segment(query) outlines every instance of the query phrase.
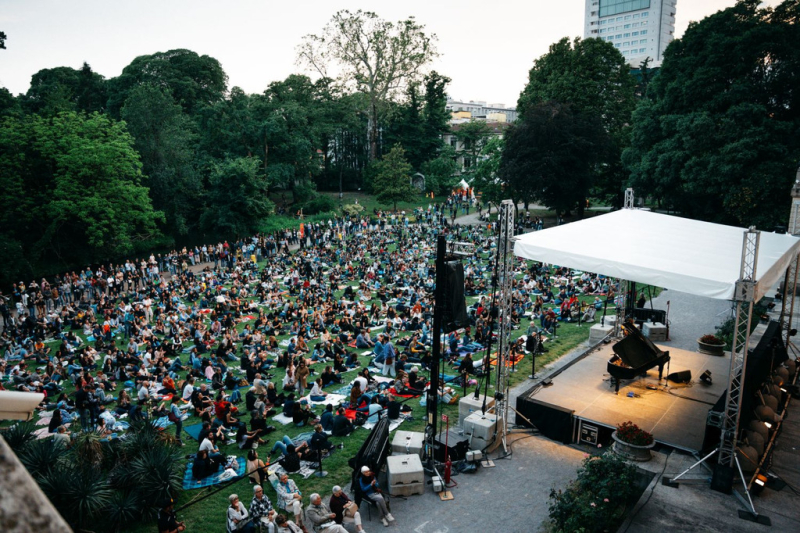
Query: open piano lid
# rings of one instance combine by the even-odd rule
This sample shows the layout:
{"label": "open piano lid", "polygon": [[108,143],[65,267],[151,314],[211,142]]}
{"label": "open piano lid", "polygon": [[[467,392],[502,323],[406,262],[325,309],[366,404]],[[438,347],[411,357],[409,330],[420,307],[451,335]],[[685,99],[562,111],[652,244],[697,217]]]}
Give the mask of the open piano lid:
{"label": "open piano lid", "polygon": [[619,356],[623,363],[632,368],[638,368],[647,365],[664,354],[659,348],[637,328],[632,320],[628,320],[622,326],[628,334],[622,340],[613,345],[613,352]]}

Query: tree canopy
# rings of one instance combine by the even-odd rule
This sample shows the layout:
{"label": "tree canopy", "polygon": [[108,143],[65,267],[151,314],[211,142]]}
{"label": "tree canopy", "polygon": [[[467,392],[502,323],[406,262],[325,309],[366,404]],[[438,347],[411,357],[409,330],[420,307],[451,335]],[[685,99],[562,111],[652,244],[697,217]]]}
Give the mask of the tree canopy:
{"label": "tree canopy", "polygon": [[744,0],[699,22],[691,23],[684,36],[667,47],[659,74],[650,82],[646,98],[634,113],[630,148],[624,152],[624,162],[630,173],[630,184],[639,194],[648,195],[690,217],[723,223],[770,228],[785,220],[785,209],[771,209],[771,205],[786,205],[800,152],[800,48],[800,1],[787,0],[774,9],[760,8],[757,0]]}
{"label": "tree canopy", "polygon": [[[395,23],[381,19],[378,15],[372,12],[359,10],[353,13],[345,9],[336,13],[320,34],[307,35],[297,50],[298,62],[326,78],[336,78],[349,89],[366,95],[370,120],[370,160],[378,158],[378,124],[381,107],[401,94],[408,85],[420,79],[423,67],[437,55],[435,47],[436,35],[426,35],[423,26],[412,17]],[[339,76],[332,75],[335,70]]]}
{"label": "tree canopy", "polygon": [[573,42],[565,38],[551,46],[547,54],[535,60],[529,74],[529,81],[519,98],[518,108],[521,118],[537,105],[551,101],[568,104],[573,112],[597,119],[610,139],[604,145],[606,149],[593,170],[595,175],[593,195],[619,204],[627,175],[620,162],[622,150],[627,146],[627,137],[632,113],[636,103],[635,96],[636,82],[622,54],[609,42],[598,39],[586,39],[576,38]]}
{"label": "tree canopy", "polygon": [[374,163],[373,192],[380,203],[387,205],[392,205],[396,212],[398,202],[411,201],[418,193],[411,184],[410,180],[412,167],[406,160],[403,148],[399,145],[395,145],[382,159]]}
{"label": "tree canopy", "polygon": [[[141,164],[132,139],[123,125],[99,114],[86,115],[73,112],[65,112],[50,118],[32,115],[21,118],[8,117],[0,125],[0,223],[0,240],[6,245],[23,251],[27,259],[26,274],[42,262],[56,258],[63,264],[108,259],[135,252],[161,236],[157,225],[164,220],[161,213],[153,210],[147,187],[142,185]],[[11,276],[16,273],[6,271],[3,276]]]}
{"label": "tree canopy", "polygon": [[597,116],[577,111],[570,105],[554,102],[545,102],[527,110],[521,121],[512,126],[507,133],[498,171],[498,175],[503,186],[503,194],[510,196],[517,202],[539,201],[559,214],[568,212],[575,207],[582,216],[585,201],[595,175],[594,169],[608,139]]}

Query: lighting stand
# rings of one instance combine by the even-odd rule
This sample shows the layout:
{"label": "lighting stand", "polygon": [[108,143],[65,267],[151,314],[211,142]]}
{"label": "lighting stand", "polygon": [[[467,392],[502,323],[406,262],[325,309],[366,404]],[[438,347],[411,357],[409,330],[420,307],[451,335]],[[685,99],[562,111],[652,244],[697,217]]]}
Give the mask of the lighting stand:
{"label": "lighting stand", "polygon": [[322,450],[321,448],[318,450],[319,468],[314,474],[317,477],[321,478],[326,476],[329,474],[323,469],[322,462]]}
{"label": "lighting stand", "polygon": [[[717,464],[713,471],[710,488],[728,493],[732,490],[732,482],[737,473],[742,482],[743,494],[736,490],[732,492],[747,510],[739,510],[739,517],[745,519],[767,525],[771,524],[770,519],[756,511],[743,473],[736,454],[745,375],[744,371],[747,358],[756,281],[757,258],[761,233],[752,227],[744,232],[742,256],[740,267],[740,277],[735,286],[736,315],[728,385],[724,412],[718,423],[721,430],[721,442],[718,448],[677,476],[671,479],[665,478],[662,483],[668,486],[677,487],[677,481],[700,464],[703,464],[714,455],[718,454]],[[708,481],[706,477],[702,479],[689,479],[685,481]]]}

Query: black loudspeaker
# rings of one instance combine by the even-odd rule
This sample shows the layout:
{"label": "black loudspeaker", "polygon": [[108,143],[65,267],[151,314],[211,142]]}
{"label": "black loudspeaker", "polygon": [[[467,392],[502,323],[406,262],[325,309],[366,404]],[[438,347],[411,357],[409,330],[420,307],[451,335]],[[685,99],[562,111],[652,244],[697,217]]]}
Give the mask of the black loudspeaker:
{"label": "black loudspeaker", "polygon": [[528,335],[526,340],[525,347],[526,351],[530,352],[534,352],[536,348],[537,341],[534,335]]}
{"label": "black loudspeaker", "polygon": [[733,485],[734,473],[733,467],[726,465],[717,464],[714,468],[711,483],[711,487],[713,490],[727,494],[731,494]]}
{"label": "black loudspeaker", "polygon": [[445,332],[450,332],[470,324],[469,319],[466,309],[466,304],[464,296],[464,277],[463,264],[457,260],[455,261],[449,261],[445,263],[445,304],[443,316],[443,323]]}
{"label": "black loudspeaker", "polygon": [[441,433],[437,435],[434,450],[434,458],[439,461],[444,461],[445,457],[445,447],[448,451],[448,458],[453,461],[465,459],[466,455],[469,450],[469,438],[460,434],[454,429],[450,429],[447,434]]}
{"label": "black loudspeaker", "polygon": [[692,375],[690,370],[681,371],[672,373],[667,376],[667,379],[676,383],[687,383],[691,381]]}

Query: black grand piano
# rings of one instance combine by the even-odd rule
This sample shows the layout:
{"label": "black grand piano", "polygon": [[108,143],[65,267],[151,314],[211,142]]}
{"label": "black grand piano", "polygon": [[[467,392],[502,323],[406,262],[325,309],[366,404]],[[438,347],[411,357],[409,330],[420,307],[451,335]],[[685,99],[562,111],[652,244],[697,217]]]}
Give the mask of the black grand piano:
{"label": "black grand piano", "polygon": [[627,335],[612,347],[615,355],[607,362],[607,371],[611,377],[611,386],[615,386],[615,391],[618,395],[621,380],[625,379],[630,380],[642,375],[655,366],[659,366],[659,382],[662,378],[664,366],[669,362],[670,358],[669,352],[660,350],[637,328],[633,320],[629,319],[621,326]]}

